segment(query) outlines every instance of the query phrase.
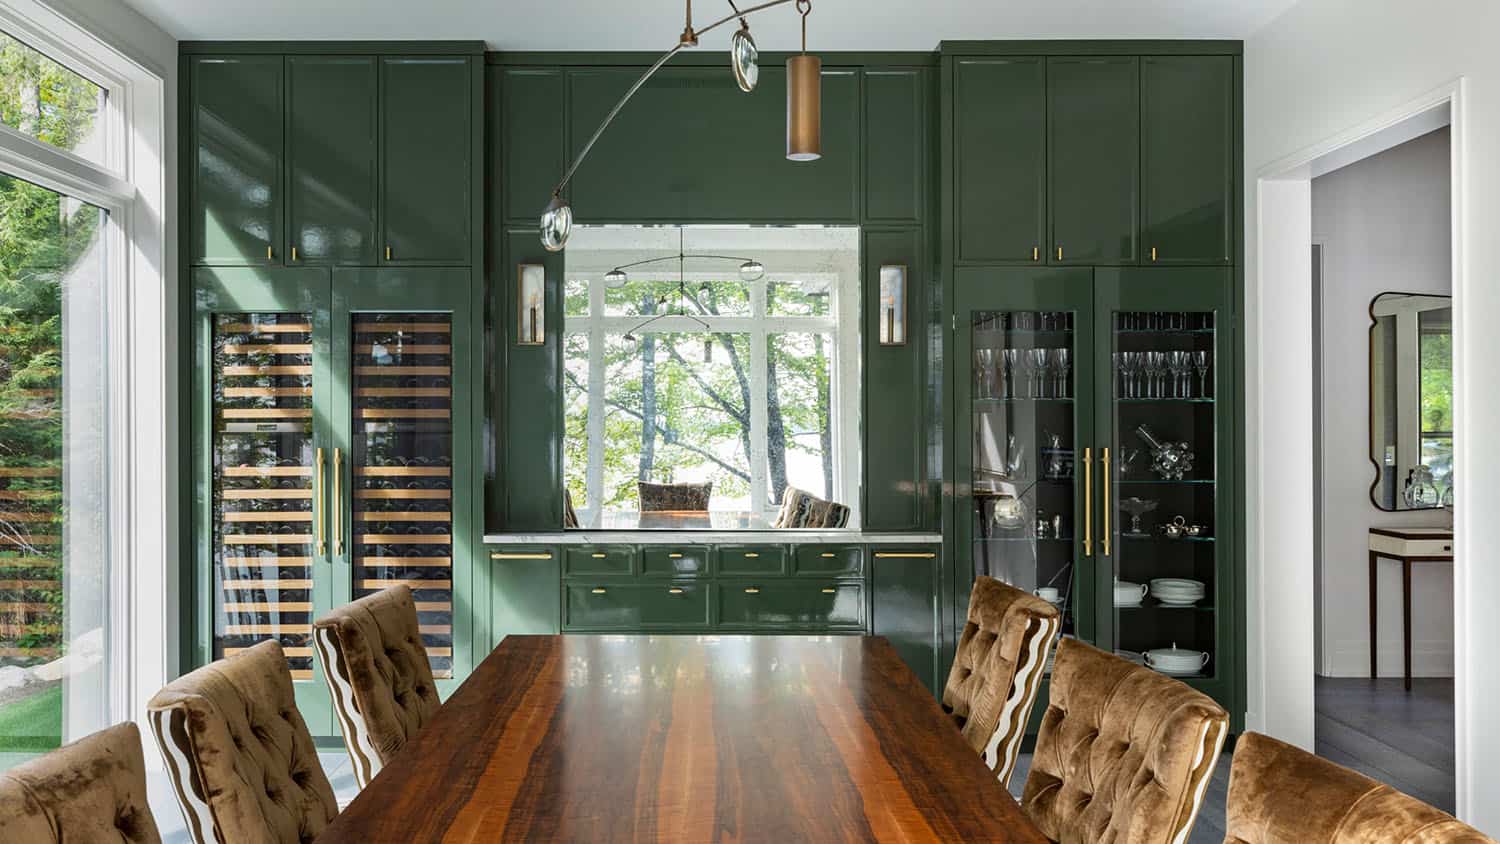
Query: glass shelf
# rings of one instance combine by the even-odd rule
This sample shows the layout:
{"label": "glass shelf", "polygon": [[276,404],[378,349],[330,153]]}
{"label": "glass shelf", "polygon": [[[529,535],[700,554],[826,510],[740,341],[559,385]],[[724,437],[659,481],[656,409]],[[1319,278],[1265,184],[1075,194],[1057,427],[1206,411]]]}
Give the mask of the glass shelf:
{"label": "glass shelf", "polygon": [[1158,533],[1132,533],[1124,532],[1119,535],[1121,539],[1126,539],[1140,541],[1162,541],[1176,543],[1201,543],[1216,541],[1214,536],[1189,536],[1174,538],[1170,538]]}
{"label": "glass shelf", "polygon": [[1216,399],[1199,397],[1191,398],[1172,397],[1152,398],[1147,397],[1137,398],[1125,398],[1115,397],[1115,403],[1127,405],[1140,404],[1160,405],[1165,404],[1213,404]]}
{"label": "glass shelf", "polygon": [[1182,479],[1178,480],[1170,479],[1118,479],[1116,483],[1123,484],[1160,485],[1211,485],[1217,482],[1212,479]]}

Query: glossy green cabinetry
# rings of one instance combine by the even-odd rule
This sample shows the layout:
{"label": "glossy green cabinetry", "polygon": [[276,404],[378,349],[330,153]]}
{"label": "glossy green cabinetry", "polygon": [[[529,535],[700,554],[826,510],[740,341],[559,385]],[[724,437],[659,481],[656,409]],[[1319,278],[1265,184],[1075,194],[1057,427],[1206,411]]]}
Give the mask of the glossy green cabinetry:
{"label": "glossy green cabinetry", "polygon": [[1231,56],[1149,56],[1141,59],[1141,244],[1143,263],[1170,264],[1231,264],[1232,258],[1235,185],[1233,158],[1235,129],[1234,60]]}
{"label": "glossy green cabinetry", "polygon": [[943,677],[938,673],[941,644],[939,613],[940,587],[940,549],[920,546],[870,546],[871,570],[870,587],[872,595],[871,633],[888,639],[911,668],[935,694],[940,694]]}
{"label": "glossy green cabinetry", "polygon": [[1139,149],[1138,58],[1128,57],[1051,57],[1047,62],[1049,160],[1048,165],[1051,244],[1048,258],[1050,263],[1088,265],[1136,263],[1137,257],[1137,217],[1139,206]]}
{"label": "glossy green cabinetry", "polygon": [[547,546],[489,546],[487,550],[489,577],[488,596],[476,594],[472,599],[478,607],[488,600],[487,629],[475,635],[476,663],[507,635],[556,634],[561,628],[559,590],[561,585],[559,548]]}
{"label": "glossy green cabinetry", "polygon": [[253,265],[281,263],[283,247],[283,59],[279,56],[193,56],[186,65],[189,92],[185,102],[189,143],[181,155],[191,159],[187,204],[189,254],[193,264],[226,265]]}
{"label": "glossy green cabinetry", "polygon": [[964,262],[1032,263],[1042,259],[1049,243],[1046,225],[1047,177],[1047,97],[1045,57],[1027,56],[961,59],[954,64],[952,86],[953,110],[962,117],[954,123],[953,136],[956,261]]}
{"label": "glossy green cabinetry", "polygon": [[380,212],[383,233],[382,260],[387,263],[422,264],[469,264],[471,229],[478,224],[471,213],[475,151],[470,133],[475,117],[471,101],[472,59],[466,56],[382,57],[380,65],[381,99],[380,134],[381,147]]}
{"label": "glossy green cabinetry", "polygon": [[297,264],[373,265],[376,261],[376,66],[373,58],[361,56],[288,56],[284,62],[287,81],[286,146],[288,173],[287,207],[288,247],[297,249],[295,257],[288,251],[286,261]]}

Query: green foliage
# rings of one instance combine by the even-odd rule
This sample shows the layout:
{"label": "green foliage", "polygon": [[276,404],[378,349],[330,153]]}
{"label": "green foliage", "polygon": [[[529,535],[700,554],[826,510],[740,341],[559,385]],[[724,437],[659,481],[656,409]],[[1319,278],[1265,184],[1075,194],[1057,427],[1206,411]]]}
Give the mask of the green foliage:
{"label": "green foliage", "polygon": [[54,684],[39,693],[0,706],[0,751],[44,751],[59,747],[61,743],[62,690],[60,684]]}
{"label": "green foliage", "polygon": [[1424,432],[1449,432],[1453,430],[1452,407],[1452,333],[1424,333],[1420,337],[1420,379],[1422,428]]}
{"label": "green foliage", "polygon": [[72,151],[93,131],[96,114],[102,98],[100,88],[82,77],[4,33],[0,33],[0,122],[26,134],[65,150]]}

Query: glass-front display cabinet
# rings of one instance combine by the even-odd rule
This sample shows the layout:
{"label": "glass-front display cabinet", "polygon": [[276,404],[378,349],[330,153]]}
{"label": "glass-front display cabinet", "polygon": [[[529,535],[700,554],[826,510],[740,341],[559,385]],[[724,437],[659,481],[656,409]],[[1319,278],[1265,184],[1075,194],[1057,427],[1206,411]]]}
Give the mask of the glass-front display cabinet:
{"label": "glass-front display cabinet", "polygon": [[974,575],[991,575],[1055,603],[1064,615],[1062,632],[1187,681],[1229,705],[1237,684],[1239,643],[1234,640],[1233,380],[1229,275],[1220,269],[964,269],[958,274],[955,356],[967,366],[954,385],[960,511],[957,515],[959,549],[967,549],[973,565],[960,568],[959,611]]}
{"label": "glass-front display cabinet", "polygon": [[397,583],[413,589],[421,633],[435,677],[444,686],[468,660],[467,616],[455,611],[454,592],[469,575],[467,535],[472,484],[468,356],[453,353],[469,346],[467,270],[221,269],[195,272],[194,517],[198,663],[231,656],[269,638],[281,642],[302,711],[315,735],[334,731],[328,694],[311,641],[312,621],[332,608]]}

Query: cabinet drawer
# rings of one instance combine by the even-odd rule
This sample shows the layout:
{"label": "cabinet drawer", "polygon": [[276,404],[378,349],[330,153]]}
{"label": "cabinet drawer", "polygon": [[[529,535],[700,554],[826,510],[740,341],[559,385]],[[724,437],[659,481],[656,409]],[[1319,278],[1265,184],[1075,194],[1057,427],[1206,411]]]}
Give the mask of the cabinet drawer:
{"label": "cabinet drawer", "polygon": [[724,575],[762,574],[781,574],[785,572],[786,550],[781,546],[720,546],[718,550],[719,570]]}
{"label": "cabinet drawer", "polygon": [[860,576],[863,571],[864,550],[862,546],[841,546],[803,545],[797,547],[794,559],[794,573],[800,575],[841,576]]}
{"label": "cabinet drawer", "polygon": [[644,547],[642,554],[644,575],[671,576],[701,576],[709,573],[710,548],[706,546],[686,546],[682,547]]}
{"label": "cabinet drawer", "polygon": [[720,604],[719,626],[723,628],[743,628],[765,630],[788,628],[861,629],[864,621],[864,603],[862,583],[805,580],[717,585]]}
{"label": "cabinet drawer", "polygon": [[634,573],[634,564],[635,550],[632,546],[585,546],[566,549],[564,557],[564,574],[569,576],[576,575],[629,575]]}
{"label": "cabinet drawer", "polygon": [[680,583],[612,585],[607,583],[595,585],[571,585],[566,588],[565,627],[590,629],[605,628],[633,629],[706,627],[708,623],[708,590],[703,584]]}

